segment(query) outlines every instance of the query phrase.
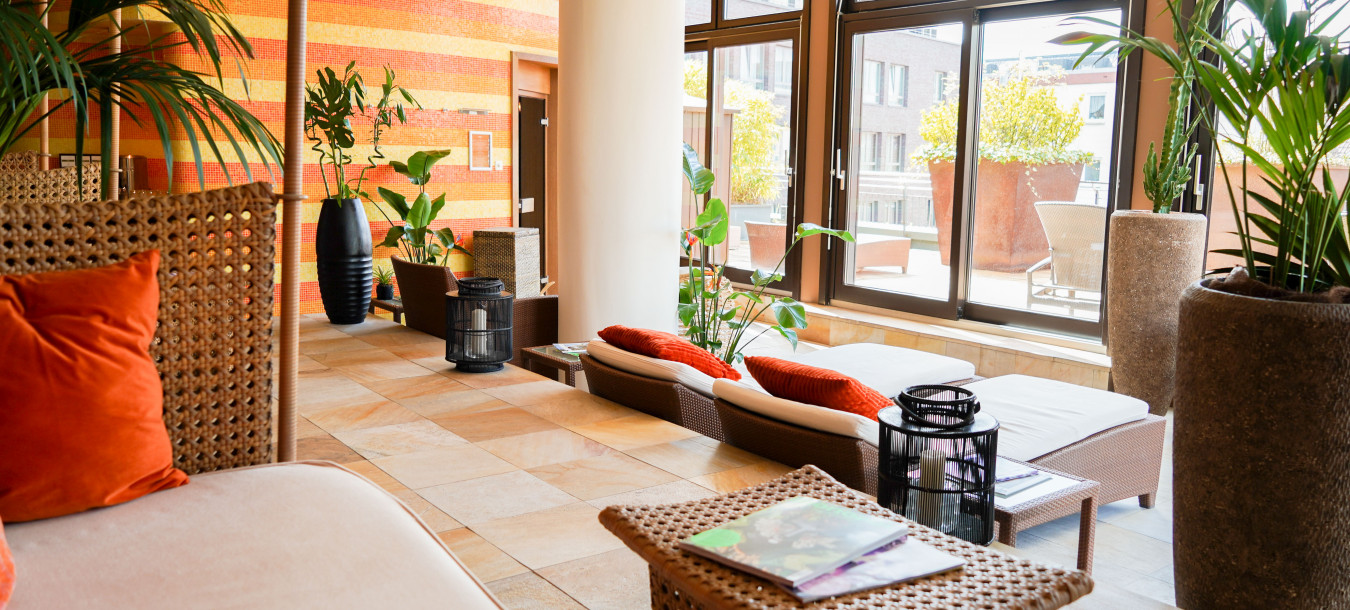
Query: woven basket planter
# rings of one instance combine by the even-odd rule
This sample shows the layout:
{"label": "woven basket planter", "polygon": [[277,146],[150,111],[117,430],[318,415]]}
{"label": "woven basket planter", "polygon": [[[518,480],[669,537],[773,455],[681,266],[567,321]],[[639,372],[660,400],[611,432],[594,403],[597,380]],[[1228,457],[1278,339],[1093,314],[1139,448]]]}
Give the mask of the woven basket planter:
{"label": "woven basket planter", "polygon": [[1155,415],[1164,415],[1172,403],[1175,386],[1176,347],[1180,301],[1183,291],[1203,275],[1207,223],[1203,214],[1156,214],[1149,211],[1118,211],[1111,215],[1107,269],[1107,330],[1113,388],[1117,392],[1144,400]]}
{"label": "woven basket planter", "polygon": [[1174,475],[1174,555],[1178,606],[1186,608],[1340,608],[1350,597],[1350,421],[1350,305],[1292,302],[1241,296],[1213,290],[1200,281],[1186,289],[1181,301],[1175,410]]}
{"label": "woven basket planter", "polygon": [[457,281],[452,271],[446,266],[414,263],[405,260],[395,255],[391,259],[404,309],[406,326],[444,339],[446,335],[446,293],[457,289]]}

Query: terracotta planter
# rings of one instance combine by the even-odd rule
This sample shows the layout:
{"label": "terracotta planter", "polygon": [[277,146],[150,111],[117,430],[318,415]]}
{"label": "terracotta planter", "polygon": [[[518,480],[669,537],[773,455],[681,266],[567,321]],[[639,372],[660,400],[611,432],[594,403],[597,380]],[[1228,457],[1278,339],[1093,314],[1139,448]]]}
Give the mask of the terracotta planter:
{"label": "terracotta planter", "polygon": [[1112,361],[1111,373],[1114,391],[1144,400],[1153,414],[1164,415],[1172,403],[1175,385],[1176,347],[1180,300],[1184,290],[1202,276],[1205,257],[1206,219],[1200,214],[1155,214],[1150,211],[1117,211],[1111,216],[1107,270],[1107,324],[1108,346]]}
{"label": "terracotta planter", "polygon": [[344,325],[361,323],[365,320],[371,296],[372,272],[372,243],[369,226],[362,202],[358,199],[325,199],[322,203],[315,239],[317,280],[324,309],[331,323]]}
{"label": "terracotta planter", "polygon": [[1186,608],[1340,608],[1350,599],[1350,439],[1350,318],[1350,305],[1288,302],[1234,295],[1208,289],[1202,281],[1187,288],[1181,300],[1175,412],[1174,551],[1178,606]]}
{"label": "terracotta planter", "polygon": [[419,264],[406,261],[395,255],[391,259],[404,309],[405,322],[407,326],[443,339],[446,335],[446,321],[445,317],[446,293],[456,289],[457,283],[452,271],[447,267],[437,265]]}
{"label": "terracotta planter", "polygon": [[[973,260],[974,269],[1004,272],[1022,272],[1047,256],[1049,246],[1033,205],[1040,201],[1072,201],[1076,199],[1083,168],[1082,164],[1029,165],[1021,162],[1003,163],[982,159],[979,163],[979,187],[976,191]],[[949,266],[953,199],[954,164],[949,161],[929,161],[929,168],[941,263]]]}

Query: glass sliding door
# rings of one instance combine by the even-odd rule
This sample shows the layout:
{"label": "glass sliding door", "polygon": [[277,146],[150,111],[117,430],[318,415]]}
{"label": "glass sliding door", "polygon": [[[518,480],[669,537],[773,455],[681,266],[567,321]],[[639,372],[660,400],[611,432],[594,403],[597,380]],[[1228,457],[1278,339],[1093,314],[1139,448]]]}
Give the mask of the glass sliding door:
{"label": "glass sliding door", "polygon": [[713,51],[714,65],[711,128],[711,166],[717,177],[712,194],[727,203],[730,219],[728,246],[725,261],[729,269],[742,270],[741,274],[727,274],[736,281],[747,281],[751,270],[772,271],[783,260],[788,242],[788,226],[793,214],[791,193],[793,160],[792,105],[794,97],[794,40],[788,39],[716,47]]}
{"label": "glass sliding door", "polygon": [[946,90],[959,82],[954,75],[961,73],[966,26],[960,21],[850,33],[846,44],[851,65],[844,102],[846,145],[838,152],[845,165],[841,224],[856,236],[856,244],[841,244],[836,269],[842,283],[838,296],[884,306],[897,305],[932,315],[952,315],[953,281],[951,254],[951,201],[954,196],[956,139],[955,125],[941,125],[950,140],[915,150],[938,120],[955,119],[956,97]]}
{"label": "glass sliding door", "polygon": [[[1117,62],[1111,57],[1076,65],[1080,50],[1047,42],[1066,31],[1065,19],[1073,19],[1073,28],[1117,31],[1122,12],[1112,10],[987,21],[982,27],[980,73],[982,77],[977,103],[979,160],[973,192],[972,235],[968,299],[974,303],[1096,322],[1100,317],[1109,186],[1102,169],[1113,163]],[[1118,25],[1114,27],[1075,19],[1090,18]]]}

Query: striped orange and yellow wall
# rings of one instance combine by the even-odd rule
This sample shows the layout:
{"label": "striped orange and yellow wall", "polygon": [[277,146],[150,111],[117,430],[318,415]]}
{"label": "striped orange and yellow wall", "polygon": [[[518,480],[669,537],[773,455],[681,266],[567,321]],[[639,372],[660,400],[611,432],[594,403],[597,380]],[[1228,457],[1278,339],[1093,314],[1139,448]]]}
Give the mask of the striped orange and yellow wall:
{"label": "striped orange and yellow wall", "polygon": [[[381,148],[388,159],[404,159],[417,150],[452,149],[452,154],[437,165],[428,193],[447,193],[447,204],[436,227],[448,226],[468,238],[473,230],[512,224],[512,54],[517,53],[557,56],[558,0],[439,0],[431,2],[406,0],[309,0],[307,70],[311,82],[316,70],[331,66],[337,72],[353,60],[369,84],[379,84],[387,65],[424,108],[408,112],[408,123],[387,131]],[[286,3],[279,0],[224,0],[233,22],[250,38],[256,58],[244,64],[249,83],[247,91],[239,79],[225,79],[225,90],[243,103],[278,136],[282,135],[286,54]],[[175,133],[172,186],[159,139],[151,124],[140,126],[124,114],[121,131],[121,155],[143,155],[150,159],[150,188],[180,192],[198,190],[199,182],[186,132]],[[306,201],[303,213],[301,287],[302,313],[322,312],[316,279],[314,234],[324,189],[315,152],[305,169]],[[470,131],[492,132],[494,168],[488,171],[470,171],[468,141]],[[51,119],[51,152],[74,152],[74,115],[60,112]],[[368,193],[380,185],[412,196],[417,189],[384,165],[369,172]],[[377,203],[365,202],[375,242],[381,240],[390,226]],[[280,168],[267,169],[254,158],[249,166],[254,178],[281,184]],[[207,164],[204,174],[207,188],[224,186],[228,181],[220,166]],[[471,258],[456,254],[448,264],[460,276],[472,271]],[[244,166],[233,157],[227,168],[234,183],[245,182]],[[359,140],[353,156],[362,160],[373,151]],[[86,152],[97,152],[97,130],[86,139]],[[386,265],[391,249],[376,250],[377,265]],[[175,58],[184,67],[205,68],[193,58]],[[64,19],[59,3],[52,15],[54,24]],[[37,149],[36,137],[17,147]],[[460,112],[467,109],[488,111],[484,114]],[[292,228],[279,225],[278,247],[281,233]]]}

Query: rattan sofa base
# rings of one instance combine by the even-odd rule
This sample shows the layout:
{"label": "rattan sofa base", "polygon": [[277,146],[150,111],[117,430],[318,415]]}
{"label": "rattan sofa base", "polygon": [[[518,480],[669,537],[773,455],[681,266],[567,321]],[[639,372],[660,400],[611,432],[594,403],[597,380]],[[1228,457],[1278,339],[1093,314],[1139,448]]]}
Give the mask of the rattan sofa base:
{"label": "rattan sofa base", "polygon": [[[649,378],[618,370],[587,356],[581,357],[591,393],[671,422],[764,457],[796,468],[812,463],[849,487],[875,495],[877,484],[878,447],[859,439],[812,430],[760,415],[721,400],[709,398],[678,383]],[[1114,427],[1027,462],[1101,483],[1099,502],[1103,504],[1138,496],[1141,507],[1152,508],[1159,484],[1166,422],[1163,418],[1149,414],[1145,419]]]}

